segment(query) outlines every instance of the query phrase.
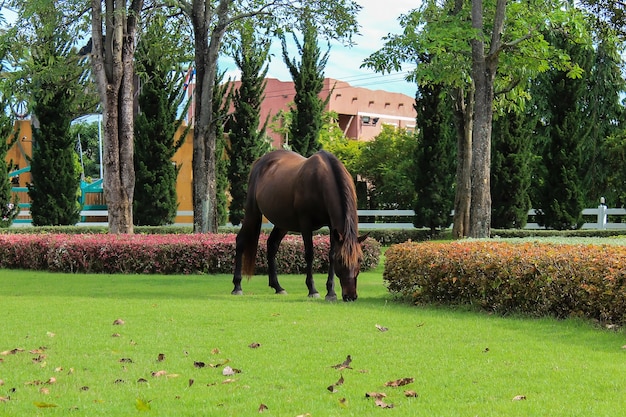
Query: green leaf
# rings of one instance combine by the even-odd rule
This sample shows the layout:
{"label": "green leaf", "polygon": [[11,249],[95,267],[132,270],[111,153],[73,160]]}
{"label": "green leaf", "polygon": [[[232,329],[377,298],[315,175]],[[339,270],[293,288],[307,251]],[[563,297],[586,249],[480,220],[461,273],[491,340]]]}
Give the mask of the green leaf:
{"label": "green leaf", "polygon": [[151,410],[150,401],[145,401],[139,398],[137,398],[136,401],[135,406],[138,411],[149,411]]}
{"label": "green leaf", "polygon": [[58,405],[50,403],[40,402],[35,402],[33,403],[36,407],[41,408],[53,408],[58,407]]}

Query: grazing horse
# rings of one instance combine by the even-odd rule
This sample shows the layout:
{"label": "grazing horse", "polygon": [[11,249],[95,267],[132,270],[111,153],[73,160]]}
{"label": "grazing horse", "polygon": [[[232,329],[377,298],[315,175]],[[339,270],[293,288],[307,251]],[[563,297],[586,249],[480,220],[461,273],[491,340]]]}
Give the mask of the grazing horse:
{"label": "grazing horse", "polygon": [[232,294],[241,295],[242,272],[249,277],[253,274],[258,243],[263,215],[274,225],[267,242],[267,256],[270,287],[274,288],[277,294],[286,293],[278,281],[275,258],[282,240],[289,231],[301,233],[304,243],[306,266],[306,283],[310,297],[319,297],[312,274],[313,250],[312,232],[324,226],[330,226],[330,245],[326,300],[333,301],[337,299],[334,286],[334,274],[339,277],[344,302],[357,300],[357,278],[363,256],[361,244],[365,237],[358,237],[358,222],[355,186],[349,173],[340,161],[333,155],[321,150],[307,159],[292,151],[278,150],[264,155],[253,164],[250,175],[243,223],[236,239],[236,252]]}

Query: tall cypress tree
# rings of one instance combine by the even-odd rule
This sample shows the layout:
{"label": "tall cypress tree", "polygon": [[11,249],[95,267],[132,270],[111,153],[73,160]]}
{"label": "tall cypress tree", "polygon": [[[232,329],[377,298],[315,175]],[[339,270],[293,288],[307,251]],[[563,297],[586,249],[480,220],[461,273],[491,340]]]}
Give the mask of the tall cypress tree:
{"label": "tall cypress tree", "polygon": [[495,119],[492,134],[492,155],[491,178],[492,212],[492,228],[522,228],[526,225],[531,202],[529,193],[531,182],[533,154],[533,125],[532,118],[522,113],[509,112]]}
{"label": "tall cypress tree", "polygon": [[0,228],[5,228],[10,226],[19,212],[19,199],[16,197],[12,198],[12,186],[8,174],[12,167],[11,161],[5,162],[8,150],[11,148],[17,139],[17,135],[11,135],[14,121],[7,109],[7,104],[3,99],[0,103]]}
{"label": "tall cypress tree", "polygon": [[[78,202],[78,195],[80,184],[80,172],[78,159],[75,150],[76,141],[70,134],[70,126],[75,103],[72,89],[68,88],[68,84],[76,81],[83,70],[81,66],[77,66],[69,43],[60,37],[42,35],[37,45],[33,47],[33,65],[40,70],[32,79],[33,88],[31,109],[39,124],[33,130],[33,139],[34,143],[31,164],[32,183],[28,185],[31,202],[31,215],[34,225],[74,225],[79,219],[80,206]],[[63,75],[61,69],[66,66],[75,66],[73,73]]]}
{"label": "tall cypress tree", "polygon": [[623,62],[617,47],[619,43],[613,34],[606,31],[598,30],[597,39],[592,70],[585,76],[588,86],[588,115],[586,119],[589,126],[589,138],[583,144],[582,152],[581,175],[583,179],[583,199],[585,207],[595,207],[599,202],[600,197],[605,196],[609,205],[616,205],[618,198],[615,191],[620,188],[612,187],[610,183],[616,171],[613,163],[623,164],[623,159],[612,156],[606,140],[624,130],[626,118],[626,113],[622,100],[626,87],[626,82],[622,76],[621,69]]}
{"label": "tall cypress tree", "polygon": [[136,54],[138,71],[142,83],[138,101],[140,110],[135,119],[134,157],[135,175],[135,189],[133,205],[133,219],[135,225],[162,225],[174,223],[178,206],[176,184],[178,169],[172,162],[172,158],[185,139],[185,133],[176,141],[175,134],[183,120],[177,117],[179,108],[185,99],[180,72],[175,71],[177,62],[173,62],[172,57],[164,52],[163,48],[176,49],[177,39],[174,32],[167,32],[166,17],[158,13],[151,19],[151,23],[138,46]]}
{"label": "tall cypress tree", "polygon": [[225,225],[228,217],[228,199],[226,193],[228,186],[228,178],[229,160],[226,153],[227,142],[225,132],[225,127],[228,123],[228,114],[232,97],[230,89],[229,83],[224,82],[225,72],[217,71],[216,75],[213,102],[213,108],[214,120],[218,121],[215,126],[216,132],[216,163],[215,167],[216,173],[216,213],[215,218],[218,225]]}
{"label": "tall cypress tree", "polygon": [[[544,136],[547,145],[541,154],[547,175],[543,179],[542,189],[535,208],[540,209],[539,223],[553,229],[562,230],[579,228],[583,222],[582,216],[583,202],[582,180],[579,168],[583,162],[582,154],[583,144],[589,137],[589,127],[586,123],[589,108],[586,104],[587,79],[583,78],[572,78],[562,69],[552,69],[539,77],[537,95],[544,94],[545,108],[538,107],[538,114],[541,118],[539,134]],[[558,45],[570,55],[572,59],[588,74],[591,69],[593,51],[582,45],[568,41],[565,33],[554,30],[547,34],[553,44]]]}
{"label": "tall cypress tree", "polygon": [[292,119],[290,129],[289,144],[292,150],[304,156],[309,156],[321,149],[319,141],[319,134],[322,123],[322,114],[330,96],[326,100],[322,100],[319,95],[323,88],[324,70],[330,53],[330,44],[326,53],[322,56],[317,41],[317,29],[309,14],[305,12],[302,21],[303,40],[301,44],[294,33],[293,38],[301,57],[300,64],[289,58],[285,37],[281,35],[283,58],[290,71],[294,84],[296,92],[294,99],[295,106],[292,110]]}
{"label": "tall cypress tree", "polygon": [[414,182],[417,195],[415,210],[416,216],[414,222],[417,227],[429,227],[434,234],[435,229],[449,227],[451,220],[450,214],[454,206],[455,154],[456,135],[451,107],[452,103],[446,99],[444,89],[439,85],[420,86],[416,95],[415,108],[417,113],[418,143],[415,153],[416,169],[414,176]]}
{"label": "tall cypress tree", "polygon": [[252,22],[247,22],[239,31],[240,37],[238,47],[234,55],[235,62],[241,71],[241,81],[240,86],[234,93],[233,101],[234,107],[229,131],[230,147],[228,151],[230,162],[228,173],[230,188],[231,200],[229,210],[229,220],[234,225],[240,224],[243,218],[250,167],[255,160],[269,150],[269,146],[265,139],[265,132],[268,120],[259,128],[261,104],[264,98],[264,92],[266,84],[265,78],[268,68],[266,64],[269,52],[269,43],[255,38]]}

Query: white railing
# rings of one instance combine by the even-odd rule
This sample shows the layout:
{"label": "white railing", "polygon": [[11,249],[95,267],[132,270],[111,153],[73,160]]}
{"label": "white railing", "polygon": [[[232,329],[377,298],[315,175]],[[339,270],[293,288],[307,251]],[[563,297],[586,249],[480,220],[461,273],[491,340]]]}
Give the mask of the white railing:
{"label": "white railing", "polygon": [[[582,225],[581,229],[616,230],[626,230],[626,222],[620,223],[609,222],[609,216],[626,216],[626,209],[622,208],[609,208],[601,204],[598,208],[587,208],[582,211],[583,216],[595,216],[596,222],[587,222]],[[412,210],[357,210],[359,218],[368,217],[404,218],[414,216],[415,212]],[[378,222],[375,218],[374,222],[359,222],[359,229],[363,230],[374,229],[414,229],[413,222]],[[79,215],[82,217],[100,218],[99,221],[82,221],[76,224],[78,226],[108,226],[107,216],[108,218],[108,210],[82,210]],[[193,217],[193,211],[177,211],[177,217]],[[534,222],[526,224],[525,229],[544,229],[538,223]],[[22,219],[19,223],[14,223],[14,227],[25,226],[30,226],[30,221]],[[22,209],[19,214],[19,217],[30,217],[30,212],[26,209]],[[192,222],[176,222],[175,226],[189,226],[193,224]],[[535,208],[528,211],[529,216],[537,215]],[[271,227],[271,224],[264,224],[264,226]]]}

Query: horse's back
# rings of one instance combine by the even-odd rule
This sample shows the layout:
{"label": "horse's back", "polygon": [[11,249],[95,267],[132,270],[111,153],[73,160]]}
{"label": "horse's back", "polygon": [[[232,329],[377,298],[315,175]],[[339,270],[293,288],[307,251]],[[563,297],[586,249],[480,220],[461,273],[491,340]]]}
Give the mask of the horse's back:
{"label": "horse's back", "polygon": [[321,210],[321,193],[320,188],[324,186],[321,180],[322,173],[327,171],[318,153],[309,158],[305,158],[294,152],[283,150],[278,150],[269,153],[260,158],[253,167],[250,180],[251,184],[249,191],[254,193],[256,204],[262,214],[272,223],[277,226],[291,231],[300,232],[302,227],[309,225],[314,228],[319,228],[328,222],[328,215]]}

